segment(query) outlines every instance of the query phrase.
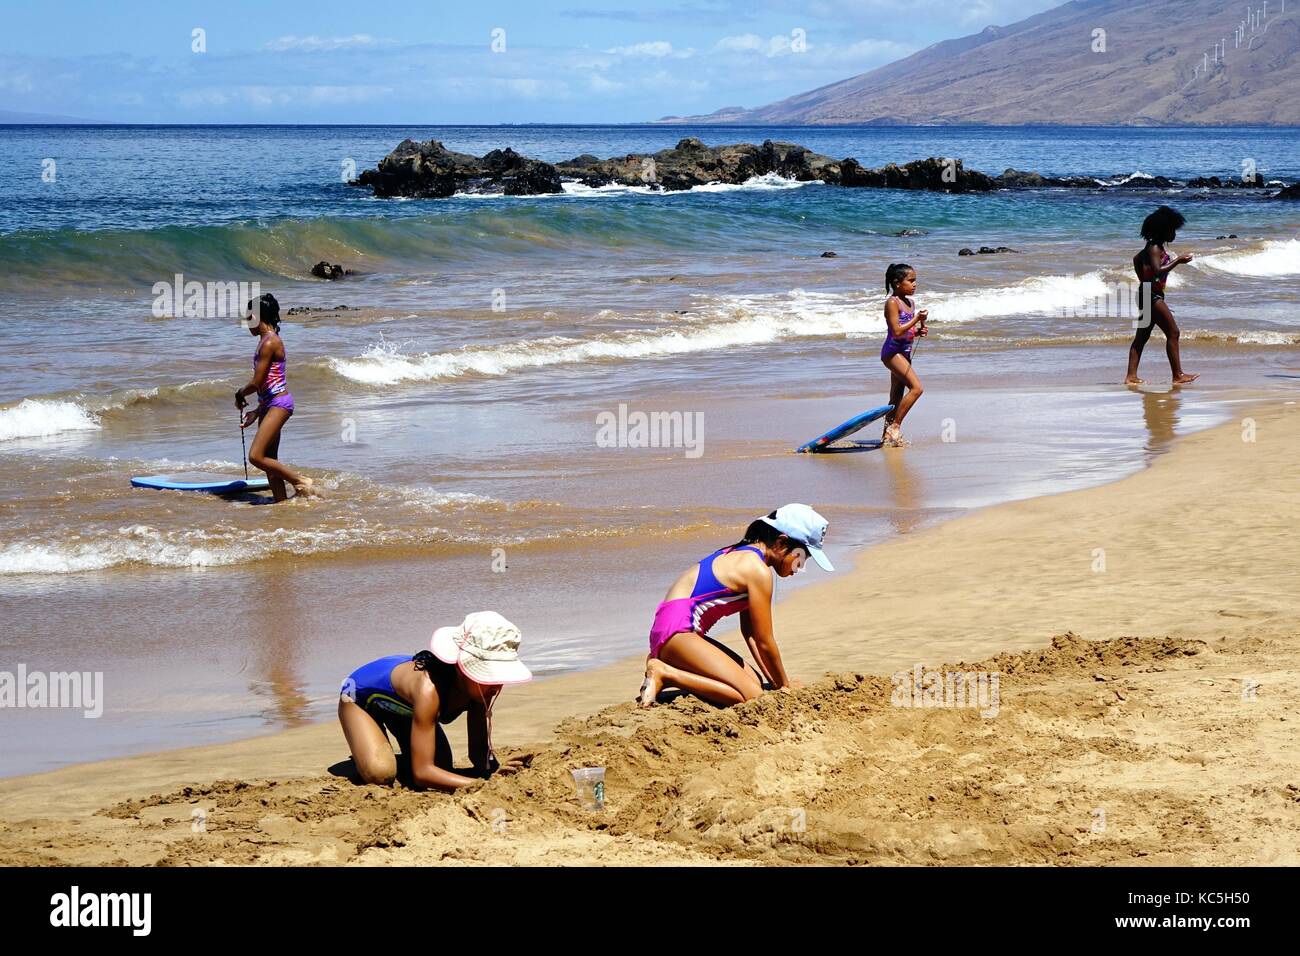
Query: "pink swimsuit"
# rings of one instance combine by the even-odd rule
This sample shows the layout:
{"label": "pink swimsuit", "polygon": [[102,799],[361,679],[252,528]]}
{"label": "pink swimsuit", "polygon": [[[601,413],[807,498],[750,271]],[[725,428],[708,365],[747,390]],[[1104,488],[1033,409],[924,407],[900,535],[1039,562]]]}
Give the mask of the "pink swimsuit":
{"label": "pink swimsuit", "polygon": [[[271,407],[285,408],[291,416],[294,410],[294,403],[292,395],[287,389],[286,361],[271,362],[264,385],[258,392],[259,403],[257,411],[259,418],[265,415],[266,410]],[[255,374],[258,365],[262,343],[260,339],[252,361]]]}
{"label": "pink swimsuit", "polygon": [[749,607],[748,592],[737,592],[721,584],[713,572],[713,562],[721,554],[749,549],[765,561],[762,551],[752,546],[743,546],[735,549],[727,548],[721,549],[700,561],[696,583],[689,597],[664,601],[657,608],[649,638],[651,657],[658,659],[663,646],[677,633],[692,632],[705,636],[712,626],[723,617],[742,612]]}

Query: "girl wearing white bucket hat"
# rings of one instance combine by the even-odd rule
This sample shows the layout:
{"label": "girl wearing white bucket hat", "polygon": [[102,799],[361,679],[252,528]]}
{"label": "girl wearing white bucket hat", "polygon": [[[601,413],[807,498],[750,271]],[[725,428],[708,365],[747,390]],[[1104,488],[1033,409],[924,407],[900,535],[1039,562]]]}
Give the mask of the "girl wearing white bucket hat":
{"label": "girl wearing white bucket hat", "polygon": [[[827,572],[834,569],[821,547],[828,522],[811,507],[797,503],[784,506],[751,523],[741,541],[713,553],[685,571],[672,586],[657,609],[649,640],[651,646],[639,699],[640,707],[650,707],[663,689],[678,688],[719,706],[729,706],[757,697],[766,687],[781,689],[802,686],[787,675],[772,629],[773,572],[783,578],[799,572],[809,557]],[[759,669],[747,667],[740,656],[706,635],[713,624],[730,614],[739,614],[741,631]]]}
{"label": "girl wearing white bucket hat", "polygon": [[[459,626],[437,628],[430,642],[430,649],[415,654],[384,657],[360,667],[343,682],[338,713],[359,776],[365,782],[388,786],[396,778],[397,761],[386,734],[391,733],[409,762],[414,786],[453,789],[468,786],[501,768],[491,746],[491,711],[503,686],[525,682],[533,675],[517,658],[521,632],[500,614],[489,611],[469,614]],[[466,713],[469,756],[476,776],[453,772],[451,748],[441,727]],[[507,762],[511,769],[529,759],[526,754]]]}

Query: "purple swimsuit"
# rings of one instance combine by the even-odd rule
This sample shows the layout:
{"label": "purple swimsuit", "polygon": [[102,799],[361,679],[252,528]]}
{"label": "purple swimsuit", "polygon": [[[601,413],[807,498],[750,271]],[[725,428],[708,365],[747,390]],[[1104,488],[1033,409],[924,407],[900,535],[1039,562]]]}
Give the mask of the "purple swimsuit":
{"label": "purple swimsuit", "polygon": [[666,643],[678,633],[692,632],[704,636],[720,618],[747,610],[749,606],[748,593],[731,590],[719,581],[713,571],[713,562],[719,555],[746,550],[751,551],[764,560],[763,552],[750,544],[733,549],[721,549],[700,561],[696,583],[690,596],[664,601],[657,608],[649,637],[650,655],[657,659]]}
{"label": "purple swimsuit", "polygon": [[[267,409],[274,407],[285,409],[291,416],[294,410],[294,403],[292,395],[287,389],[286,361],[271,362],[263,388],[258,391],[259,404],[257,410],[259,419],[265,415]],[[262,344],[260,340],[253,359],[253,366],[255,374],[258,365]]]}
{"label": "purple swimsuit", "polygon": [[[894,355],[901,354],[910,361],[913,347],[913,341],[916,335],[915,326],[905,333],[903,337],[896,338],[888,333],[881,349],[881,360],[886,361]],[[897,297],[900,304],[899,320],[900,324],[904,324],[914,318],[914,312],[909,304],[901,297]]]}

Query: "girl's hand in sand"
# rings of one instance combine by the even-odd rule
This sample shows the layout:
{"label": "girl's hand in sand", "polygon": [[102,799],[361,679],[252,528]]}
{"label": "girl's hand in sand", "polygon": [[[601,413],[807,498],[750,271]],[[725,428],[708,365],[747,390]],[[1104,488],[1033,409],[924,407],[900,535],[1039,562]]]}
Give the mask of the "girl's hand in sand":
{"label": "girl's hand in sand", "polygon": [[786,685],[785,685],[778,689],[783,692],[791,692],[804,689],[805,685],[801,680],[791,678]]}
{"label": "girl's hand in sand", "polygon": [[531,752],[527,753],[512,755],[497,769],[496,773],[505,776],[512,775],[530,767],[535,755]]}

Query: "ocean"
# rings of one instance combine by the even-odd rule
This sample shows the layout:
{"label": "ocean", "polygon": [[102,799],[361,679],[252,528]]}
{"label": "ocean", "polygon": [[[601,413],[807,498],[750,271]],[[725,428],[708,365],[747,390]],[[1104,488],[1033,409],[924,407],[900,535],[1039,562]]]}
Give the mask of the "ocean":
{"label": "ocean", "polygon": [[[0,647],[16,667],[103,671],[108,706],[96,722],[68,714],[0,752],[0,773],[30,772],[73,760],[247,735],[329,715],[338,680],[367,659],[419,648],[433,628],[490,606],[525,627],[525,658],[544,676],[642,653],[652,611],[674,576],[700,555],[735,540],[750,518],[793,499],[813,503],[832,520],[828,546],[844,554],[985,504],[1092,485],[1137,470],[1175,436],[1231,418],[1245,395],[1300,384],[1300,205],[1264,198],[1273,191],[1172,189],[1035,190],[964,195],[845,189],[769,178],[666,195],[639,188],[571,188],[560,196],[384,201],[344,182],[410,136],[478,155],[499,146],[547,160],[653,151],[692,135],[711,143],[781,139],[873,166],[939,155],[995,175],[1010,167],[1117,182],[1139,175],[1238,177],[1248,161],[1270,182],[1300,180],[1299,133],[1291,130],[558,127],[9,127],[0,131],[0,495]],[[297,411],[285,430],[281,458],[319,480],[326,498],[274,507],[129,488],[129,476],[196,469],[243,474],[233,390],[247,380],[254,342],[233,315],[157,315],[156,299],[182,282],[258,285],[290,310],[282,330]],[[913,264],[933,331],[916,354],[926,391],[908,425],[912,448],[810,460],[789,449],[884,398],[889,384],[879,362],[884,267],[897,260]],[[1174,248],[1197,256],[1168,287],[1195,387],[1170,392],[1161,336],[1155,335],[1142,363],[1149,390],[1121,388],[1132,317],[1112,304],[1131,279],[1141,219],[1161,202],[1177,206],[1189,221]],[[699,448],[599,443],[597,419],[621,409],[701,421]],[[353,271],[338,283],[309,276],[322,258]],[[1015,253],[960,258],[959,248],[1008,245]]]}

